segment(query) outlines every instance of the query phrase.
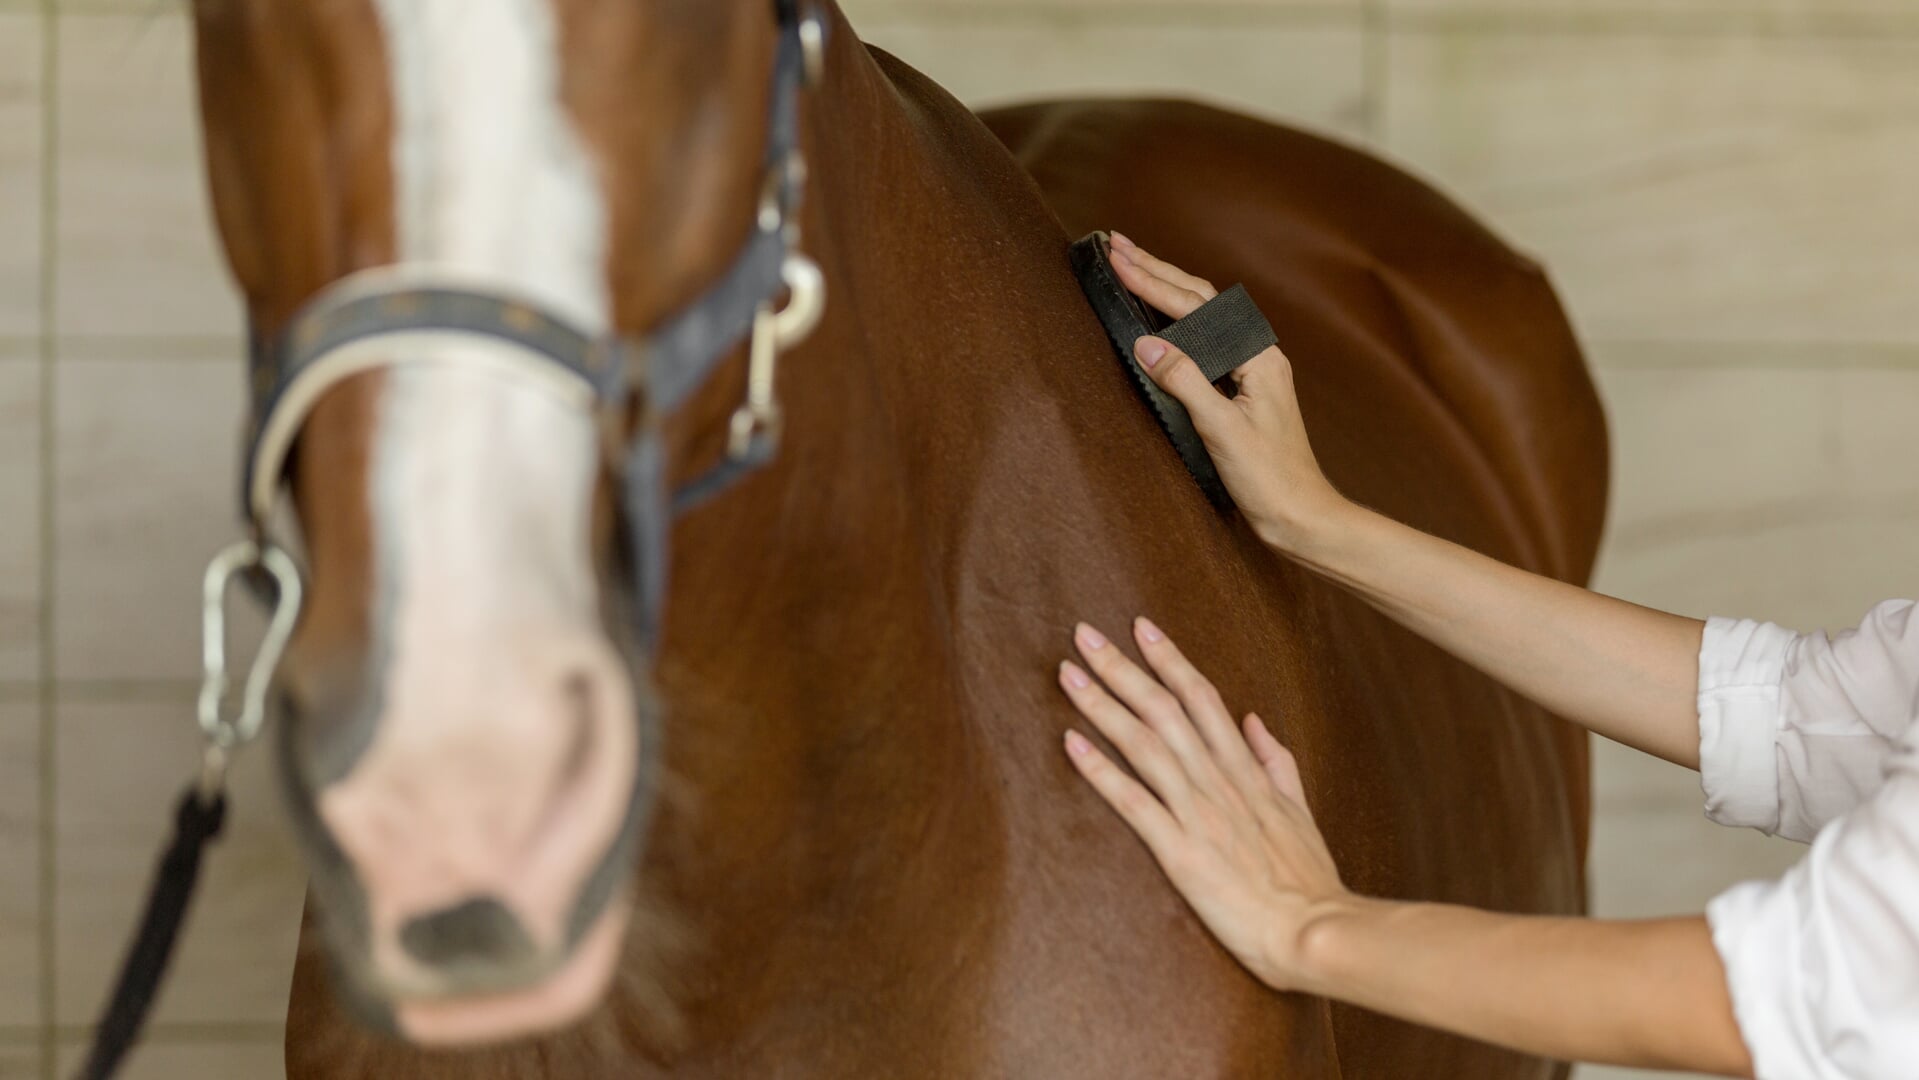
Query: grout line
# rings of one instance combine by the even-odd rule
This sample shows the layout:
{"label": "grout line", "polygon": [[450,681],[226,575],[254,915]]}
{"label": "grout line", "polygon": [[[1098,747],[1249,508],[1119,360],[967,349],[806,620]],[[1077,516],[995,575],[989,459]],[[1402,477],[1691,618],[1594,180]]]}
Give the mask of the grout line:
{"label": "grout line", "polygon": [[[198,683],[187,679],[172,680],[164,679],[128,679],[120,680],[103,679],[99,680],[69,680],[57,684],[62,702],[95,702],[148,701],[158,698],[191,700],[197,693]],[[0,685],[0,693],[4,693],[5,687]]]}
{"label": "grout line", "polygon": [[[1579,33],[1642,36],[1750,36],[1808,38],[1877,38],[1919,35],[1919,14],[1881,10],[1823,11],[1746,10],[1675,12],[1652,5],[1596,11],[1570,7],[1545,10],[1488,4],[1462,10],[1396,5],[1393,0],[1358,0],[1363,10],[1376,4],[1388,9],[1397,28],[1430,33]],[[1270,6],[1203,0],[1173,6],[1146,0],[1120,0],[1102,5],[1030,3],[1017,0],[927,0],[921,3],[871,3],[854,18],[855,27],[872,28],[909,24],[970,22],[1084,24],[1114,20],[1130,26],[1177,26],[1262,23],[1275,24],[1351,19],[1355,4],[1335,1]],[[181,6],[164,0],[96,0],[68,5],[70,16],[163,15]],[[0,13],[37,11],[45,0],[0,0]]]}
{"label": "grout line", "polygon": [[[143,1028],[139,1042],[141,1046],[156,1044],[210,1044],[279,1042],[284,1039],[285,1025],[260,1022],[184,1022],[155,1022]],[[57,1042],[70,1046],[87,1041],[93,1034],[93,1025],[64,1024],[55,1026]]]}
{"label": "grout line", "polygon": [[[61,704],[191,703],[200,691],[199,682],[184,677],[176,679],[92,679],[59,681],[57,687]],[[35,680],[0,680],[0,704],[34,704],[41,700],[43,690],[51,685]]]}
{"label": "grout line", "polygon": [[57,315],[58,102],[60,22],[57,0],[41,0],[42,21],[41,244],[41,360],[39,533],[40,537],[39,746],[39,846],[38,919],[41,1073],[43,1080],[57,1080],[57,1049],[53,1019],[58,994],[57,947],[57,767],[55,628],[55,515],[57,352],[54,333]]}
{"label": "grout line", "polygon": [[1819,341],[1744,341],[1729,339],[1640,339],[1586,333],[1580,340],[1591,366],[1597,369],[1630,370],[1722,370],[1832,372],[1888,371],[1919,375],[1919,343]]}
{"label": "grout line", "polygon": [[140,363],[213,363],[230,364],[244,351],[244,340],[238,336],[198,335],[163,335],[149,336],[131,334],[127,335],[62,335],[59,342],[59,351],[64,360],[124,360],[137,357]]}
{"label": "grout line", "polygon": [[1440,34],[1529,35],[1574,35],[1683,38],[1687,37],[1758,38],[1801,40],[1868,40],[1919,36],[1919,17],[1911,12],[1890,13],[1881,11],[1821,12],[1764,10],[1675,12],[1650,7],[1642,9],[1593,10],[1568,8],[1553,9],[1399,10],[1393,15],[1396,30]]}
{"label": "grout line", "polygon": [[1099,0],[1095,3],[1027,0],[867,0],[849,17],[858,21],[913,21],[919,19],[955,20],[1080,21],[1094,23],[1114,17],[1129,21],[1142,20],[1168,24],[1196,25],[1224,18],[1254,21],[1350,18],[1359,4],[1354,0],[1321,0],[1299,3],[1248,3],[1243,0],[1191,0],[1171,5],[1162,0]]}
{"label": "grout line", "polygon": [[1351,25],[1357,16],[1352,3],[1262,6],[1239,3],[1202,3],[1178,4],[1127,2],[1096,5],[988,4],[965,0],[865,9],[849,19],[860,34],[906,27],[984,26],[994,28],[1138,29],[1143,28],[1173,29],[1227,26],[1238,27]]}

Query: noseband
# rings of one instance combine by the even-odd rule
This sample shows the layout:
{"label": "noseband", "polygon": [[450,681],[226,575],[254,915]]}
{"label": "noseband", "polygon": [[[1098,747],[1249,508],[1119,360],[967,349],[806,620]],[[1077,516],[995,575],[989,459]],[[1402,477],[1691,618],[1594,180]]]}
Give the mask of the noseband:
{"label": "noseband", "polygon": [[[473,347],[460,353],[459,365],[500,371],[595,416],[603,433],[622,433],[609,452],[620,478],[622,513],[629,541],[635,639],[647,656],[657,645],[667,588],[668,540],[673,517],[723,492],[776,456],[783,426],[775,386],[778,358],[810,336],[824,314],[825,284],[819,266],[800,251],[799,214],[807,175],[798,129],[801,94],[824,76],[826,29],[808,0],[772,0],[780,34],[773,73],[762,192],[754,229],[724,274],[704,294],[641,337],[596,336],[526,299],[504,295],[436,267],[405,264],[365,271],[340,280],[309,302],[276,338],[256,334],[250,356],[251,413],[241,505],[252,536],[218,555],[205,576],[204,675],[199,712],[208,747],[201,774],[179,803],[175,831],[81,1075],[89,1080],[111,1077],[137,1038],[194,890],[202,852],[223,827],[226,767],[232,753],[256,737],[264,722],[268,685],[297,620],[302,594],[299,568],[267,537],[293,444],[321,396],[355,374],[400,365],[443,362],[415,348],[425,338],[465,337]],[[723,364],[743,341],[749,341],[746,397],[732,416],[724,459],[678,491],[668,489],[660,424]],[[229,713],[224,614],[225,595],[235,579],[267,586],[274,613],[236,713]],[[636,404],[640,423],[630,439],[623,434]]]}

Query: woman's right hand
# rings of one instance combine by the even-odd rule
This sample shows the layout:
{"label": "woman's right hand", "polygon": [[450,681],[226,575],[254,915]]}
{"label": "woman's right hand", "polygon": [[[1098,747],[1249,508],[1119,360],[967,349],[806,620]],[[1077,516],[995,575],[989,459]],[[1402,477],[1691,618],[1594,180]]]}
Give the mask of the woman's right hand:
{"label": "woman's right hand", "polygon": [[[1268,545],[1296,555],[1318,528],[1348,505],[1325,478],[1309,445],[1295,392],[1291,364],[1279,348],[1270,348],[1235,371],[1239,395],[1228,399],[1211,385],[1192,359],[1163,339],[1147,336],[1136,345],[1136,356],[1151,378],[1186,407],[1231,496]],[[1218,294],[1210,283],[1153,256],[1119,233],[1112,234],[1112,262],[1127,289],[1172,318],[1182,319]]]}

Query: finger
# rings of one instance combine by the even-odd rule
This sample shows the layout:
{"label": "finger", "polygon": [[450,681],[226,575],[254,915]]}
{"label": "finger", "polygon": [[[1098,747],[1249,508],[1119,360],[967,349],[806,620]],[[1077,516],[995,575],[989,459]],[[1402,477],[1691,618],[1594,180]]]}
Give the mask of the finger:
{"label": "finger", "polygon": [[1177,697],[1228,776],[1234,779],[1246,794],[1257,792],[1260,767],[1227,710],[1217,688],[1184,655],[1174,642],[1150,619],[1142,617],[1135,621],[1135,637],[1147,662],[1158,677]]}
{"label": "finger", "polygon": [[1158,859],[1182,837],[1179,826],[1169,811],[1146,788],[1119,769],[1084,736],[1069,730],[1064,737],[1069,759],[1080,773],[1148,846]]}
{"label": "finger", "polygon": [[1154,277],[1199,295],[1203,301],[1208,301],[1218,296],[1218,290],[1209,282],[1153,255],[1119,232],[1112,235],[1116,248],[1123,257]]}
{"label": "finger", "polygon": [[1190,778],[1197,780],[1210,779],[1215,773],[1202,740],[1193,728],[1177,698],[1154,678],[1136,665],[1094,628],[1082,623],[1076,631],[1075,640],[1082,657],[1134,718],[1150,727],[1157,739],[1170,749]]}
{"label": "finger", "polygon": [[1156,276],[1126,257],[1125,252],[1115,249],[1113,266],[1125,287],[1143,299],[1154,308],[1176,319],[1184,319],[1205,303],[1208,298],[1191,289]]}
{"label": "finger", "polygon": [[1244,722],[1247,743],[1277,790],[1302,808],[1309,810],[1295,756],[1275,739],[1256,714],[1248,714]]}
{"label": "finger", "polygon": [[1255,390],[1260,383],[1278,377],[1291,378],[1291,363],[1277,344],[1262,351],[1233,371],[1233,378],[1243,391],[1247,389],[1250,379]]}
{"label": "finger", "polygon": [[1159,797],[1176,806],[1184,805],[1191,795],[1191,783],[1183,767],[1162,739],[1076,665],[1067,662],[1060,666],[1060,684],[1081,714],[1111,743],[1119,750],[1129,764]]}
{"label": "finger", "polygon": [[1191,358],[1172,344],[1160,338],[1149,336],[1140,338],[1135,346],[1135,356],[1150,378],[1182,404],[1192,417],[1196,428],[1204,438],[1211,431],[1218,431],[1232,413],[1232,401],[1218,392]]}

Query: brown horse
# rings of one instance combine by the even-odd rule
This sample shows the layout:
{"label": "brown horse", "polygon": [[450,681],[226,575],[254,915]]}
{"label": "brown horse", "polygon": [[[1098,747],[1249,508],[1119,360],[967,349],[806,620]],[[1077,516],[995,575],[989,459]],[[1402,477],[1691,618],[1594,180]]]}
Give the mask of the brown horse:
{"label": "brown horse", "polygon": [[[321,396],[301,429],[290,481],[310,563],[311,603],[282,676],[287,759],[323,899],[303,947],[289,1016],[288,1071],[294,1077],[1545,1077],[1555,1066],[1259,986],[1207,937],[1123,826],[1074,777],[1057,747],[1071,714],[1052,682],[1077,617],[1113,625],[1147,611],[1201,661],[1233,705],[1279,720],[1348,882],[1358,890],[1532,912],[1580,911],[1587,811],[1584,743],[1569,730],[1270,552],[1206,501],[1135,396],[1066,267],[1068,236],[1113,224],[1201,274],[1247,282],[1287,342],[1320,459],[1345,492],[1422,528],[1569,581],[1590,570],[1604,498],[1604,425],[1577,349],[1543,275],[1436,194],[1360,153],[1213,110],[1166,104],[1056,105],[979,118],[902,63],[864,48],[831,5],[823,78],[804,103],[811,190],[802,231],[832,298],[824,325],[781,366],[786,439],[774,463],[676,524],[665,626],[651,657],[630,648],[618,483],[592,418],[471,359],[469,341],[431,335]],[[766,0],[197,0],[199,58],[211,180],[229,257],[262,340],[337,278],[387,264],[442,267],[522,295],[594,333],[644,334],[709,288],[754,222],[777,30]],[[669,471],[690,477],[721,456],[746,376],[738,358],[664,422]],[[636,799],[658,795],[629,891],[582,910]],[[664,704],[658,784],[633,764],[644,701]],[[342,1004],[406,1036],[372,1034]]]}

